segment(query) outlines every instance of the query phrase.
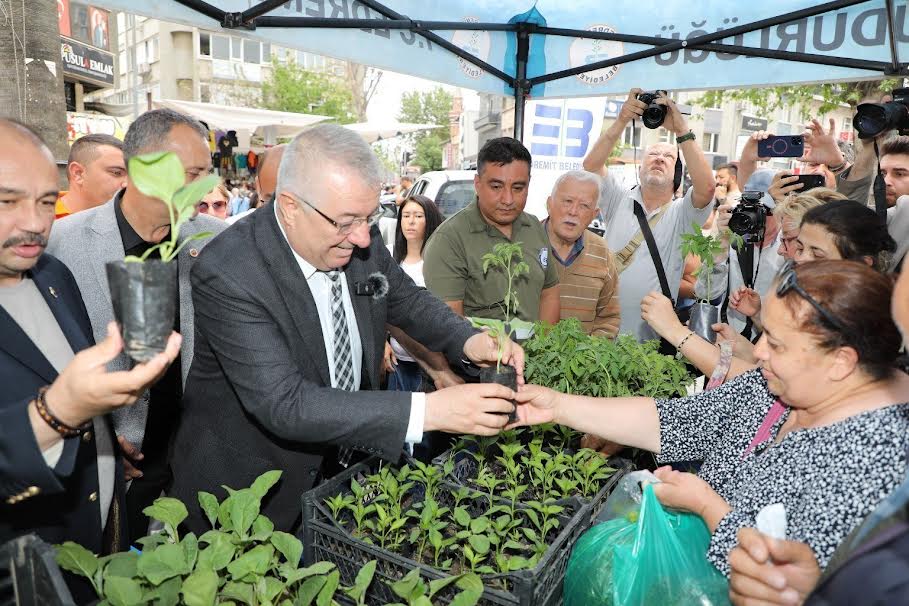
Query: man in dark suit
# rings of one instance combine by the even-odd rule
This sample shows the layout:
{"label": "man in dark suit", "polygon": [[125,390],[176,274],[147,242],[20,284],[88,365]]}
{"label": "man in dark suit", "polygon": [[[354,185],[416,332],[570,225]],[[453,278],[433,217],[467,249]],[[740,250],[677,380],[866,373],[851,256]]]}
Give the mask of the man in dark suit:
{"label": "man in dark suit", "polygon": [[[514,392],[500,385],[459,385],[425,395],[378,390],[386,323],[399,327],[433,351],[443,352],[452,363],[487,363],[496,359],[497,342],[485,333],[479,333],[426,290],[418,288],[394,262],[373,228],[378,220],[381,167],[368,145],[355,133],[337,125],[321,125],[303,132],[286,147],[279,171],[276,201],[243,219],[215,239],[201,254],[191,273],[196,323],[195,353],[184,396],[184,414],[175,445],[173,495],[190,503],[189,527],[197,532],[208,529],[195,500],[199,489],[223,495],[222,485],[245,487],[258,475],[273,468],[285,470],[281,482],[262,508],[280,530],[293,530],[300,515],[300,497],[323,473],[323,456],[329,464],[338,460],[329,446],[342,447],[340,463],[345,463],[347,448],[397,461],[405,443],[420,442],[424,430],[493,435],[505,425]],[[507,340],[505,358],[523,372],[523,351]]]}
{"label": "man in dark suit", "polygon": [[[51,153],[35,134],[19,124],[0,119],[0,137],[5,143],[0,149],[0,362],[0,532],[0,543],[33,531],[50,544],[72,540],[99,554],[125,548],[122,465],[115,455],[114,439],[108,413],[136,401],[136,395],[161,375],[179,351],[180,337],[174,334],[165,353],[129,372],[108,373],[105,365],[118,354],[123,345],[115,326],[109,327],[109,337],[95,347],[90,321],[73,275],[58,259],[43,253],[54,218],[57,172]],[[74,586],[77,597],[92,598],[87,595]]]}

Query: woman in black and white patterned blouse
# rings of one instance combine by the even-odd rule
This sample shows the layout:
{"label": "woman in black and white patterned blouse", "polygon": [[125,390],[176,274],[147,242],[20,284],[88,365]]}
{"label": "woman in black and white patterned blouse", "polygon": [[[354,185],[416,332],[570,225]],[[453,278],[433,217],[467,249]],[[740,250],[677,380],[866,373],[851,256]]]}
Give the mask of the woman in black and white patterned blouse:
{"label": "woman in black and white patterned blouse", "polygon": [[[890,312],[891,279],[858,262],[819,261],[786,268],[777,279],[762,312],[765,331],[755,350],[761,366],[712,391],[681,399],[618,398],[604,399],[567,395],[537,386],[526,386],[518,396],[520,425],[556,422],[617,442],[657,452],[661,461],[705,460],[698,476],[661,468],[656,475],[663,481],[654,488],[662,504],[700,514],[713,534],[707,557],[723,573],[729,575],[728,554],[736,544],[737,529],[755,525],[756,514],[768,504],[783,503],[788,516],[788,538],[809,544],[823,568],[838,544],[906,475],[909,434],[909,376],[893,368],[902,342]],[[770,425],[758,432],[768,417]]]}

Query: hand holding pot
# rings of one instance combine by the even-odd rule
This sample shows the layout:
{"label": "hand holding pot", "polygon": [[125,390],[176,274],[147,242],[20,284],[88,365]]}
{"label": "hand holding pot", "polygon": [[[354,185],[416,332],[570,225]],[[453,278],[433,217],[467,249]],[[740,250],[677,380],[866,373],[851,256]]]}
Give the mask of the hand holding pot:
{"label": "hand holding pot", "polygon": [[688,330],[679,320],[672,305],[672,301],[660,293],[654,291],[645,296],[641,302],[641,316],[651,327],[658,334],[671,343],[676,344],[688,334]]}
{"label": "hand holding pot", "polygon": [[510,388],[494,383],[481,383],[479,384],[462,384],[427,394],[423,430],[428,431],[438,430],[453,433],[482,435],[489,436],[498,434],[507,422],[509,414],[515,409],[511,401],[517,395]]}
{"label": "hand holding pot", "polygon": [[160,378],[179,353],[182,337],[176,332],[171,334],[164,352],[157,355],[146,363],[138,364],[130,371],[108,372],[105,366],[122,351],[123,342],[116,324],[112,322],[108,326],[108,337],[100,343],[77,354],[49,388],[46,394],[48,409],[62,421],[72,427],[80,426],[94,417],[134,403],[142,392]]}
{"label": "hand holding pot", "polygon": [[517,406],[516,414],[518,421],[510,426],[514,427],[556,422],[558,401],[561,394],[551,389],[535,385],[525,385],[520,388],[515,399]]}
{"label": "hand holding pot", "polygon": [[730,553],[729,562],[731,567],[730,584],[730,597],[733,604],[740,606],[757,603],[780,604],[801,604],[817,583],[821,574],[815,555],[809,546],[800,542],[773,539],[752,528],[743,528],[738,531],[738,546]]}
{"label": "hand holding pot", "polygon": [[471,336],[465,343],[463,351],[465,356],[473,363],[483,367],[497,364],[499,353],[499,339],[503,339],[501,360],[502,364],[515,367],[517,375],[518,386],[524,383],[523,373],[524,367],[524,352],[522,348],[506,336],[492,337],[488,332],[484,331]]}

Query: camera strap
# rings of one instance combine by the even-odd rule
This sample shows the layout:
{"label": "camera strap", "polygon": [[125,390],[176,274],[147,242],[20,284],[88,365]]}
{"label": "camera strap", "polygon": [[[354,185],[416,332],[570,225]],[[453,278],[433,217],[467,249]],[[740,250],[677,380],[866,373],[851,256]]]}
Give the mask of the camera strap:
{"label": "camera strap", "polygon": [[873,138],[873,143],[875,154],[877,161],[877,173],[872,188],[876,212],[883,225],[886,226],[887,220],[886,184],[880,168],[880,156],[877,138]]}
{"label": "camera strap", "polygon": [[[754,289],[755,272],[754,271],[754,254],[756,245],[752,243],[745,243],[741,249],[736,247],[737,258],[744,284],[749,288]],[[726,294],[720,310],[720,317],[722,322],[728,324],[728,309],[730,300],[731,288],[731,268],[727,275],[727,283]],[[753,322],[751,317],[746,317],[745,326],[740,334],[751,341],[751,334]],[[758,271],[760,264],[760,251],[758,254]]]}
{"label": "camera strap", "polygon": [[[676,302],[672,295],[657,246],[649,224],[646,218],[642,205],[633,200],[634,213],[640,225],[640,230],[645,239],[654,264],[663,294],[672,301],[674,307]],[[662,213],[668,204],[662,207],[659,212]]]}

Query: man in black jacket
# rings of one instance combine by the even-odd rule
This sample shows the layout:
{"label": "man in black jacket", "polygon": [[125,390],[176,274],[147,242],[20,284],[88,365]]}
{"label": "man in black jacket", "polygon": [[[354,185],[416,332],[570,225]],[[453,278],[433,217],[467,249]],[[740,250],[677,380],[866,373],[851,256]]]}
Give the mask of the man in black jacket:
{"label": "man in black jacket", "polygon": [[[241,489],[266,470],[285,470],[277,489],[264,501],[263,510],[279,530],[293,530],[300,515],[300,495],[333,470],[323,469],[323,462],[344,464],[353,450],[397,461],[405,443],[421,442],[423,431],[437,430],[494,435],[505,425],[514,392],[500,385],[459,385],[424,395],[378,390],[387,323],[398,327],[433,351],[444,352],[451,362],[495,363],[498,345],[410,279],[392,259],[374,228],[380,214],[381,167],[372,150],[357,134],[337,125],[322,125],[303,132],[286,147],[279,171],[276,201],[261,208],[214,239],[200,255],[191,273],[196,335],[194,356],[184,394],[184,414],[175,443],[173,495],[192,505],[199,490],[224,495],[222,485]],[[523,351],[508,340],[503,361],[515,364],[520,378],[523,371]],[[197,506],[190,506],[189,528],[202,533],[209,527]]]}
{"label": "man in black jacket", "polygon": [[[78,288],[70,271],[52,256],[43,253],[55,214],[57,172],[51,153],[34,133],[20,125],[0,118],[0,137],[5,143],[0,152],[0,366],[0,543],[33,532],[51,544],[72,540],[97,553],[108,553],[125,548],[125,530],[122,517],[123,475],[121,463],[116,459],[112,431],[107,413],[136,401],[135,394],[160,376],[179,351],[180,337],[174,334],[165,353],[129,372],[107,373],[106,364],[118,354],[123,345],[115,326],[109,327],[109,337],[95,347],[89,320]],[[73,588],[77,600],[94,597],[75,584]]]}

